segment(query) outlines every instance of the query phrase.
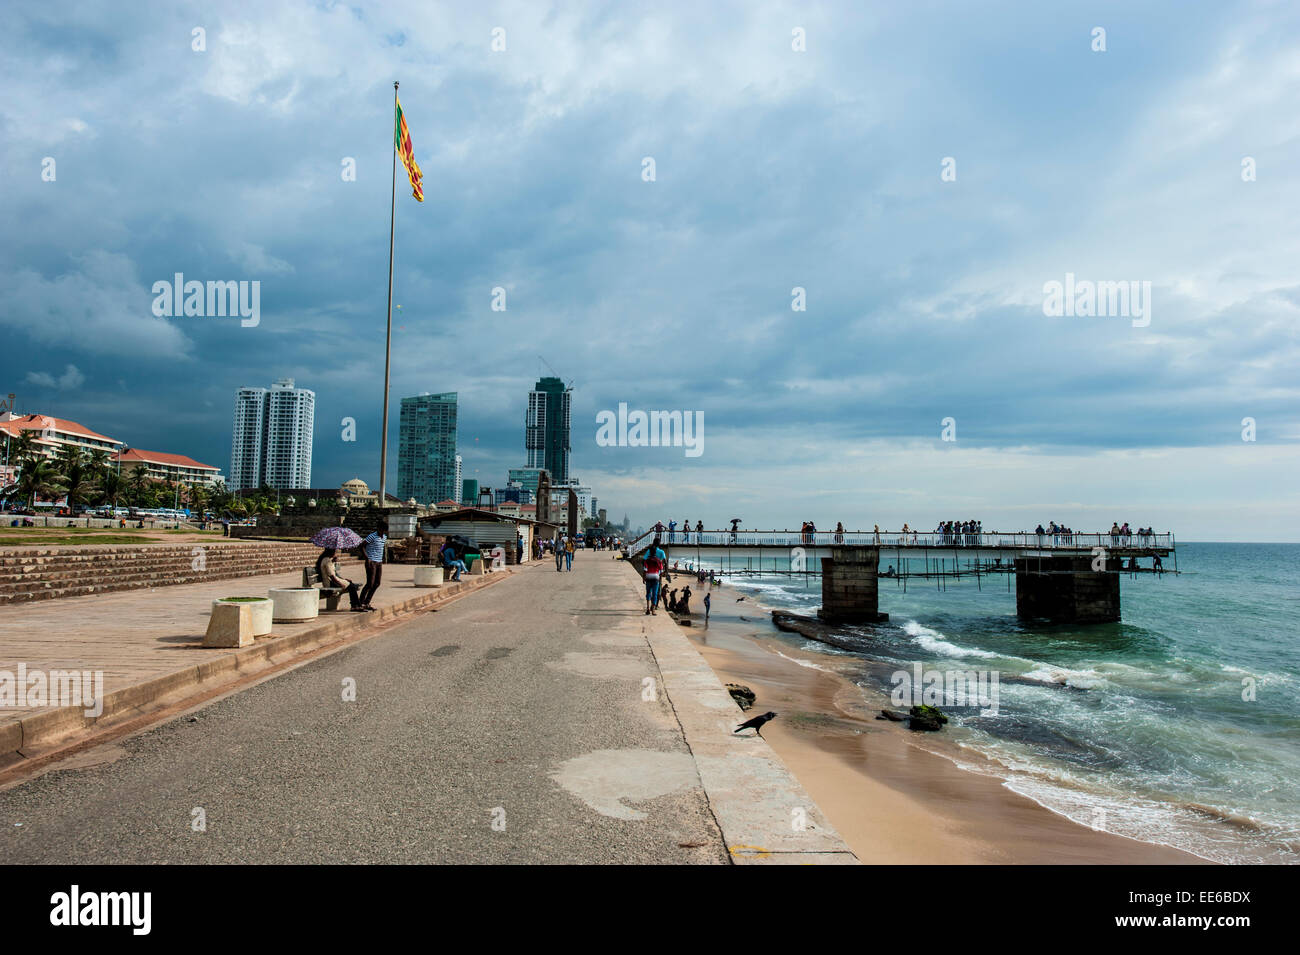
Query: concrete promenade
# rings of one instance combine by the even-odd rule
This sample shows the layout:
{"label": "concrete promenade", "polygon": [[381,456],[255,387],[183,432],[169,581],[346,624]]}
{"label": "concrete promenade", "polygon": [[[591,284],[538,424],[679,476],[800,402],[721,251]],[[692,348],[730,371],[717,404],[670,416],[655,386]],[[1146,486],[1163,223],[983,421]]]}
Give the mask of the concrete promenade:
{"label": "concrete promenade", "polygon": [[[639,577],[607,553],[585,552],[561,575],[546,561],[483,578],[488,588],[404,617],[395,615],[402,600],[411,600],[410,566],[390,565],[376,605],[388,604],[389,627],[142,731],[91,749],[0,791],[0,848],[9,862],[346,862],[851,863],[857,861],[764,740],[731,732],[744,717],[678,625],[666,615],[643,616]],[[119,682],[165,672],[175,656],[232,652],[186,649],[203,630],[207,600],[233,591],[257,593],[248,580],[218,582],[212,595],[193,585],[8,608],[0,614],[3,666],[102,666]],[[174,620],[158,605],[192,586],[192,613]],[[380,614],[340,614],[346,621],[374,621]]]}

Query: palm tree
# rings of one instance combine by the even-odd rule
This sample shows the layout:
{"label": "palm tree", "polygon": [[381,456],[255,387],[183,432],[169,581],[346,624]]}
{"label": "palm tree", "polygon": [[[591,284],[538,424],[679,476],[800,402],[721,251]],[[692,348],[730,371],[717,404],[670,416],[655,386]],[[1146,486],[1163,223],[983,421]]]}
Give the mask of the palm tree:
{"label": "palm tree", "polygon": [[8,468],[7,478],[11,483],[16,481],[15,474],[23,469],[29,459],[34,459],[40,456],[40,449],[36,442],[36,431],[24,430],[8,438],[6,459],[5,463]]}
{"label": "palm tree", "polygon": [[218,482],[211,487],[209,494],[209,502],[213,510],[219,512],[225,509],[231,502],[232,496],[224,482]]}
{"label": "palm tree", "polygon": [[195,482],[190,485],[189,495],[189,500],[193,510],[197,512],[198,517],[201,519],[207,502],[207,488],[199,482]]}
{"label": "palm tree", "polygon": [[100,477],[100,486],[105,502],[109,502],[116,508],[118,496],[122,489],[123,481],[119,473],[110,469],[102,473]]}
{"label": "palm tree", "polygon": [[67,505],[70,511],[74,511],[77,504],[84,503],[95,485],[94,476],[91,467],[92,460],[85,450],[73,445],[65,445],[60,448],[56,458],[56,466],[63,476],[63,483],[67,496]]}
{"label": "palm tree", "polygon": [[37,444],[37,432],[30,430],[25,430],[10,439],[9,446],[9,462],[12,467],[19,468],[29,459],[35,457],[39,454],[39,448]]}
{"label": "palm tree", "polygon": [[61,485],[62,476],[49,462],[42,459],[36,459],[23,467],[18,483],[18,492],[26,497],[29,507],[34,505],[37,496],[50,497],[61,493],[63,489]]}
{"label": "palm tree", "polygon": [[131,498],[136,506],[145,506],[145,499],[149,483],[147,467],[142,463],[134,466],[128,474],[127,483],[131,493]]}

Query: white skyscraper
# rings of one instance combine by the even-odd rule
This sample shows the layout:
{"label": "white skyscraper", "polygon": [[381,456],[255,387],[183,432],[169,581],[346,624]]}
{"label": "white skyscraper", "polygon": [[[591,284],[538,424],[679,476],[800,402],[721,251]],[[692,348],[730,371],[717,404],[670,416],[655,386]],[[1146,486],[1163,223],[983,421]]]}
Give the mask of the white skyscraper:
{"label": "white skyscraper", "polygon": [[236,490],[260,487],[262,478],[263,457],[267,388],[241,388],[237,395],[235,410],[229,487]]}
{"label": "white skyscraper", "polygon": [[232,453],[231,486],[236,489],[251,489],[265,484],[278,489],[307,488],[311,487],[312,445],[315,395],[313,391],[296,388],[293,379],[279,379],[270,389],[244,388],[237,395]]}

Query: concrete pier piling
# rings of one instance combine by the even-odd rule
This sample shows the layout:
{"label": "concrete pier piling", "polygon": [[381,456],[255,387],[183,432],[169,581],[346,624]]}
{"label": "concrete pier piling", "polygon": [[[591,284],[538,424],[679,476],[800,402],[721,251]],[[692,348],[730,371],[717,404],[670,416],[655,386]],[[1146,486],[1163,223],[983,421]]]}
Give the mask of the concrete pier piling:
{"label": "concrete pier piling", "polygon": [[1121,615],[1119,571],[1120,560],[1113,557],[1105,558],[1102,570],[1093,570],[1094,558],[1083,556],[1052,555],[1018,557],[1015,561],[1017,613],[1022,619],[1047,621],[1055,623],[1090,623],[1119,622]]}
{"label": "concrete pier piling", "polygon": [[878,580],[879,548],[874,546],[831,547],[831,556],[821,558],[822,576],[822,605],[818,617],[828,622],[858,623],[888,621],[888,615],[878,612]]}

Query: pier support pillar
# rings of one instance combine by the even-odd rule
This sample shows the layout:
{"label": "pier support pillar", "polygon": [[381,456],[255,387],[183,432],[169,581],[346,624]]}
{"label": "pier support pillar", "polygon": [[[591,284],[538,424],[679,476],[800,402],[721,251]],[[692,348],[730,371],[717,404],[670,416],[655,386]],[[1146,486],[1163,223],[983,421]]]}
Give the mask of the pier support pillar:
{"label": "pier support pillar", "polygon": [[822,557],[822,606],[818,613],[819,617],[828,622],[859,623],[888,621],[888,615],[878,612],[878,574],[879,548],[874,546],[836,547],[831,548],[832,557]]}
{"label": "pier support pillar", "polygon": [[1106,558],[1103,571],[1092,570],[1093,558],[1086,556],[1059,556],[1019,557],[1015,559],[1017,614],[1024,619],[1044,620],[1055,623],[1099,623],[1120,621],[1120,605],[1119,558]]}

